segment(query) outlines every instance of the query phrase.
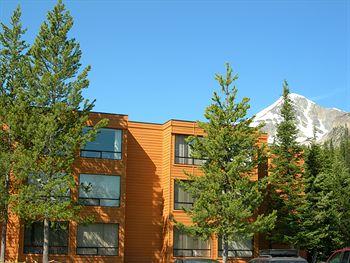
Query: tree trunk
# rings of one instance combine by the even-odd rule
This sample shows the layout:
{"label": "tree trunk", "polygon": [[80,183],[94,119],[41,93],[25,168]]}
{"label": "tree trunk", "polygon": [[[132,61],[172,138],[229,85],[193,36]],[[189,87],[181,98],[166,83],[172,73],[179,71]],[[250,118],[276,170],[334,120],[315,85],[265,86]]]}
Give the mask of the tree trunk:
{"label": "tree trunk", "polygon": [[[6,241],[7,230],[8,212],[8,207],[6,201],[5,203],[4,210],[3,212],[4,216],[2,224],[1,238],[0,251],[0,262],[5,262]],[[6,174],[4,183],[6,195],[8,193],[10,176],[9,174]]]}
{"label": "tree trunk", "polygon": [[228,241],[226,235],[223,235],[222,240],[222,247],[223,253],[222,255],[223,263],[227,263],[228,261]]}
{"label": "tree trunk", "polygon": [[43,240],[43,263],[48,263],[49,261],[49,223],[48,219],[44,219],[43,234],[44,235]]}
{"label": "tree trunk", "polygon": [[6,241],[7,223],[7,211],[4,211],[5,214],[4,219],[2,223],[1,240],[0,260],[0,262],[5,262],[5,257]]}

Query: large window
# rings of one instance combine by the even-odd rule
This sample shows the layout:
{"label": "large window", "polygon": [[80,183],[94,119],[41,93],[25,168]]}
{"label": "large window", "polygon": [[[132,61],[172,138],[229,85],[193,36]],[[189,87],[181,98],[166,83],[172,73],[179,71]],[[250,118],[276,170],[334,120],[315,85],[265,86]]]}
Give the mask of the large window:
{"label": "large window", "polygon": [[194,200],[188,192],[186,192],[184,188],[176,181],[174,183],[174,209],[176,210],[180,210],[184,208],[188,209],[192,208],[194,201]]}
{"label": "large window", "polygon": [[50,176],[42,172],[36,173],[30,173],[28,176],[28,184],[32,191],[34,191],[44,199],[50,199],[50,202],[58,202],[69,201],[71,198],[71,193],[69,188],[67,185],[67,179],[64,178],[67,177],[67,173],[55,173],[54,175]]}
{"label": "large window", "polygon": [[120,176],[107,175],[91,174],[80,174],[79,200],[80,204],[91,206],[120,206]]}
{"label": "large window", "polygon": [[[54,223],[50,223],[49,236],[49,254],[68,254],[68,222],[56,222]],[[29,254],[43,254],[43,222],[35,222],[30,225],[26,225],[24,235],[24,253]]]}
{"label": "large window", "polygon": [[77,242],[77,255],[107,255],[114,256],[118,255],[118,224],[101,224],[103,223],[98,224],[78,225]]}
{"label": "large window", "polygon": [[176,228],[174,228],[174,236],[173,234],[174,240],[174,247],[173,252],[175,257],[177,256],[181,257],[185,256],[194,257],[209,257],[210,255],[210,248],[209,241],[207,240],[202,240],[198,238],[194,237],[192,237],[184,233],[183,233]]}
{"label": "large window", "polygon": [[[94,141],[86,143],[85,147],[81,151],[81,156],[84,157],[96,158],[111,159],[118,159],[118,160],[122,158],[122,130],[106,128],[101,128],[98,133]],[[83,129],[86,131],[91,128],[87,127]]]}
{"label": "large window", "polygon": [[176,135],[175,138],[175,163],[178,164],[200,165],[204,162],[204,160],[193,158],[191,155],[191,149],[189,145],[186,141],[187,135]]}
{"label": "large window", "polygon": [[[238,241],[229,242],[229,250],[228,255],[229,257],[238,258],[252,257],[253,255],[253,240],[251,239],[242,239]],[[222,240],[223,239],[219,238],[218,247],[218,253],[221,258],[222,256],[223,251],[222,248]]]}

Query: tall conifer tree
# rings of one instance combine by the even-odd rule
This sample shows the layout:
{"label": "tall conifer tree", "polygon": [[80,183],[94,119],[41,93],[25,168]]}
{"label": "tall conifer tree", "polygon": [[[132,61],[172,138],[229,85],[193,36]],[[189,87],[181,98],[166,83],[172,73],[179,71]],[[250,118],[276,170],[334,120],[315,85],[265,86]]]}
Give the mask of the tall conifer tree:
{"label": "tall conifer tree", "polygon": [[292,103],[289,97],[290,92],[286,80],[283,85],[283,102],[280,114],[282,121],[278,124],[276,138],[271,150],[272,158],[270,170],[270,195],[271,199],[270,208],[277,211],[277,217],[276,226],[271,234],[271,238],[275,241],[289,244],[296,247],[298,242],[295,236],[299,227],[299,216],[297,209],[302,205],[303,201],[302,165],[303,152],[301,147],[297,141],[297,134],[298,132],[295,121],[295,114]]}
{"label": "tall conifer tree", "polygon": [[302,247],[307,249],[312,263],[316,262],[318,255],[322,250],[322,243],[321,241],[329,230],[327,226],[327,222],[324,215],[322,215],[324,207],[322,204],[322,198],[324,194],[324,180],[325,162],[326,160],[322,150],[322,147],[316,143],[316,134],[314,131],[314,136],[309,147],[305,147],[304,160],[305,160],[304,167],[303,181],[305,188],[305,201],[297,210],[300,216],[301,226],[300,231],[295,234],[298,239],[298,244]]}
{"label": "tall conifer tree", "polygon": [[205,134],[204,138],[191,137],[189,142],[192,148],[193,157],[206,160],[202,166],[203,176],[197,176],[189,174],[189,180],[181,183],[184,187],[195,199],[193,207],[187,211],[193,222],[192,227],[177,223],[178,227],[184,231],[207,238],[214,234],[223,239],[223,262],[227,262],[229,241],[237,241],[250,237],[257,232],[272,228],[275,218],[275,214],[264,215],[258,213],[259,207],[263,199],[262,191],[266,186],[265,181],[253,181],[251,177],[260,161],[262,150],[258,143],[260,132],[259,127],[251,128],[252,118],[246,117],[249,106],[249,99],[244,97],[241,101],[237,101],[237,89],[233,82],[237,79],[237,75],[233,76],[231,67],[227,64],[226,76],[216,75],[216,79],[221,87],[222,98],[215,92],[212,100],[212,104],[206,108],[205,114],[206,122],[198,122],[199,127],[203,129]]}
{"label": "tall conifer tree", "polygon": [[49,259],[49,236],[50,222],[59,221],[78,220],[79,205],[70,198],[71,191],[76,187],[72,170],[72,164],[77,153],[81,147],[87,140],[91,140],[100,126],[105,124],[105,120],[101,122],[87,133],[83,133],[83,129],[86,123],[93,104],[83,98],[82,91],[90,85],[87,77],[90,66],[81,70],[80,60],[82,55],[79,45],[74,38],[69,38],[68,34],[73,25],[73,18],[60,0],[52,11],[48,13],[47,20],[43,23],[32,47],[29,52],[31,61],[30,72],[28,79],[28,94],[31,105],[30,114],[31,118],[27,125],[27,134],[30,134],[30,146],[19,144],[16,149],[20,150],[22,154],[13,167],[15,176],[20,180],[27,182],[20,187],[17,194],[13,197],[14,209],[20,217],[29,223],[35,221],[43,221],[43,262],[47,263]]}
{"label": "tall conifer tree", "polygon": [[301,230],[296,235],[300,243],[310,254],[312,263],[322,260],[326,260],[333,250],[350,245],[350,233],[348,229],[350,214],[350,202],[347,194],[350,190],[350,170],[345,159],[346,155],[344,151],[344,146],[346,143],[343,138],[339,146],[334,146],[328,142],[322,146],[312,143],[309,149],[306,150],[305,161],[305,202],[299,211],[301,220]]}
{"label": "tall conifer tree", "polygon": [[25,73],[25,68],[28,63],[26,52],[28,46],[22,38],[25,31],[22,27],[20,20],[21,14],[20,8],[16,8],[11,18],[10,26],[1,23],[2,29],[0,33],[0,222],[2,225],[0,258],[0,262],[5,261],[5,251],[9,201],[10,193],[10,176],[12,163],[16,160],[16,154],[15,143],[25,143],[26,136],[23,135],[26,125],[26,118],[30,104],[23,94],[26,86]]}

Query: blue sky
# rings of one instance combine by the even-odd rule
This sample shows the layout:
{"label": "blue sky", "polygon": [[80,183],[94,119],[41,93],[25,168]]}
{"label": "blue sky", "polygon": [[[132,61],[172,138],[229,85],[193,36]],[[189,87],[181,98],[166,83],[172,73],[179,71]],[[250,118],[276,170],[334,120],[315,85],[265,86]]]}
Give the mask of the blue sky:
{"label": "blue sky", "polygon": [[[202,119],[204,109],[209,103],[213,91],[219,89],[214,79],[214,73],[225,72],[224,63],[229,62],[240,77],[237,83],[239,95],[251,98],[251,115],[273,103],[280,96],[282,81],[287,79],[293,92],[301,94],[326,107],[336,107],[350,112],[350,0],[268,0],[250,0],[244,1],[226,0],[165,0],[161,1],[74,0],[64,1],[76,21],[71,34],[80,42],[83,53],[83,65],[91,65],[90,86],[85,94],[87,98],[96,98],[95,111],[111,112],[128,114],[131,120],[154,122],[163,122],[171,118],[193,120]],[[14,8],[20,3],[22,10],[22,19],[24,26],[28,28],[26,37],[31,43],[47,13],[53,6],[56,1],[22,0],[0,0],[0,21],[7,22]]]}

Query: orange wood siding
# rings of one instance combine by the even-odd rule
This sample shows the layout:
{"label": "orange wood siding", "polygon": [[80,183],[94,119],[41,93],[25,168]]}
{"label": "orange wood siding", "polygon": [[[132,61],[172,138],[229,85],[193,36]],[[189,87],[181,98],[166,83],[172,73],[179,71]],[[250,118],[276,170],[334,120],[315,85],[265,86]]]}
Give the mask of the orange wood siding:
{"label": "orange wood siding", "polygon": [[[175,164],[174,159],[176,134],[204,136],[203,132],[195,122],[176,120],[171,120],[163,124],[142,123],[129,121],[128,116],[124,115],[97,113],[92,113],[87,125],[93,125],[103,118],[107,118],[109,122],[107,128],[123,129],[122,160],[110,160],[76,157],[73,168],[77,187],[72,193],[74,199],[78,198],[79,174],[84,173],[90,174],[119,175],[121,180],[121,194],[120,207],[85,206],[81,211],[82,216],[94,217],[96,222],[119,224],[119,256],[82,256],[76,255],[76,235],[78,226],[76,222],[69,222],[69,248],[68,255],[50,255],[50,259],[62,262],[101,262],[110,263],[114,262],[139,263],[162,262],[166,263],[174,261],[173,252],[173,218],[185,224],[192,224],[191,220],[184,211],[174,210],[174,183],[176,179],[188,179],[184,171],[200,176],[202,173],[199,167],[193,165]],[[23,254],[24,227],[16,216],[11,214],[8,227],[7,246],[7,259],[24,261],[28,262],[41,261],[41,255],[27,255]],[[251,179],[255,180],[268,175],[267,164],[258,167]],[[262,236],[256,235],[254,242],[255,254],[259,248],[265,248],[267,243]],[[211,257],[215,259],[218,257],[217,239],[213,236],[210,241]],[[263,135],[258,143],[267,143],[267,135]],[[235,259],[236,262],[243,262],[246,260]]]}
{"label": "orange wood siding", "polygon": [[161,185],[162,169],[162,126],[160,125],[129,122],[128,147],[127,174],[127,181],[126,188],[127,194],[126,223],[125,262],[135,262],[140,263],[145,262],[159,262],[161,258],[162,233],[163,194]]}

